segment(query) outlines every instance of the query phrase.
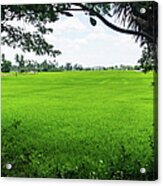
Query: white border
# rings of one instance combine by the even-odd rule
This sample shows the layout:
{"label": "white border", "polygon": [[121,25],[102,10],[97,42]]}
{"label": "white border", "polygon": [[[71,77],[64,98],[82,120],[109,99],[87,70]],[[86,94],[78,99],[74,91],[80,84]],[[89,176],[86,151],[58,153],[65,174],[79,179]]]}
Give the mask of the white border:
{"label": "white border", "polygon": [[[82,186],[80,185],[91,186],[112,185],[114,186],[119,185],[123,185],[127,186],[134,185],[144,186],[149,185],[163,185],[163,175],[160,173],[163,173],[163,157],[163,149],[161,145],[161,143],[163,140],[163,135],[161,134],[163,130],[163,114],[160,113],[163,109],[163,97],[162,99],[163,91],[163,48],[162,44],[163,42],[163,38],[161,33],[163,33],[163,24],[162,26],[163,21],[160,21],[163,16],[163,1],[161,0],[156,0],[159,4],[159,180],[155,181],[156,182],[142,181],[114,181],[110,180],[106,181],[92,180],[73,180],[53,179],[41,179],[21,178],[0,178],[0,185],[5,186],[29,186],[27,185],[36,186],[44,185],[47,186],[54,185],[75,186],[77,185]],[[41,3],[41,4],[45,3],[74,2],[90,2],[89,0],[32,0],[1,0],[0,4],[26,4],[33,3],[37,4]],[[91,0],[91,2],[102,2],[107,1],[105,0]],[[118,0],[111,0],[113,1],[117,1]]]}

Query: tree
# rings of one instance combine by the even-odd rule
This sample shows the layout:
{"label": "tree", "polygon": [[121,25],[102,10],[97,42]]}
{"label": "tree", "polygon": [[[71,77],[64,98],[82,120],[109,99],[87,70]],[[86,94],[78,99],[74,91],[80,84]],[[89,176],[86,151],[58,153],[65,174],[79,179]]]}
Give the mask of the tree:
{"label": "tree", "polygon": [[73,67],[74,70],[83,70],[83,69],[82,65],[78,64],[75,64]]}
{"label": "tree", "polygon": [[25,63],[24,56],[22,55],[19,56],[17,53],[15,56],[15,62],[19,64],[18,65],[19,72],[24,72],[25,70]]}
{"label": "tree", "polygon": [[71,63],[67,62],[69,63],[66,63],[64,69],[68,71],[71,71],[72,70],[72,66]]}
{"label": "tree", "polygon": [[58,67],[57,70],[61,72],[64,71],[64,66],[62,65]]}
{"label": "tree", "polygon": [[57,70],[58,66],[58,62],[57,64],[56,60],[51,61],[51,60],[48,61],[49,67],[49,71],[59,71]]}
{"label": "tree", "polygon": [[3,54],[2,53],[2,58],[1,71],[7,73],[11,71],[12,63],[9,61],[5,59],[5,55]]}
{"label": "tree", "polygon": [[140,66],[136,65],[134,67],[135,70],[141,70]]}
{"label": "tree", "polygon": [[140,63],[140,68],[144,70],[142,71],[145,72],[145,73],[150,70],[153,70],[154,68],[154,60],[152,55],[150,55],[150,52],[149,52],[147,47],[145,47],[142,52],[142,56],[141,57],[138,61],[139,65]]}
{"label": "tree", "polygon": [[[54,50],[54,47],[45,40],[44,35],[53,32],[53,30],[49,28],[46,28],[45,24],[49,22],[53,22],[57,20],[57,13],[53,10],[54,6],[52,5],[2,5],[1,14],[1,30],[2,34],[1,43],[9,46],[13,48],[19,47],[20,48],[25,52],[35,52],[36,55],[44,55],[46,54],[50,56],[54,57],[62,53],[58,50]],[[24,22],[32,24],[36,29],[36,31],[27,31],[20,27],[15,27],[11,24],[8,22],[13,20],[23,20]]]}
{"label": "tree", "polygon": [[47,72],[48,72],[49,68],[49,66],[47,60],[45,60],[40,64],[42,65],[40,65],[42,70],[40,71]]}
{"label": "tree", "polygon": [[5,59],[5,54],[3,52],[2,57],[2,63]]}
{"label": "tree", "polygon": [[[153,57],[155,66],[154,68],[157,72],[157,40],[158,36],[157,31],[157,3],[151,1],[149,2],[134,2],[122,3],[124,2],[116,3],[75,3],[57,4],[35,5],[2,5],[2,10],[1,25],[2,35],[4,32],[6,37],[2,36],[2,44],[6,44],[12,46],[13,48],[18,47],[22,48],[23,51],[34,52],[38,55],[42,55],[46,54],[54,57],[60,54],[59,50],[54,50],[53,44],[52,46],[44,39],[44,35],[48,33],[52,33],[53,29],[46,27],[46,23],[50,22],[54,22],[58,20],[60,13],[69,17],[73,16],[72,11],[81,11],[88,15],[90,22],[92,26],[96,26],[97,19],[99,20],[109,28],[121,33],[128,34],[135,36],[136,40],[140,40],[142,46],[146,44],[149,47],[150,53]],[[19,27],[15,28],[7,22],[15,19],[20,20],[22,19],[26,22],[32,24],[38,30],[32,33],[28,32]],[[109,21],[110,18],[116,16],[124,25],[127,24],[127,29],[125,26],[124,28],[115,25]],[[140,7],[144,7],[146,11],[144,14],[140,14]],[[112,10],[113,14],[111,15]]]}
{"label": "tree", "polygon": [[[135,41],[140,40],[140,46],[145,46],[146,50],[146,54],[147,52],[149,57],[153,59],[152,65],[154,70],[157,72],[158,66],[157,52],[158,32],[158,7],[157,3],[150,1],[146,1],[142,2],[133,2],[135,3],[128,2],[114,3],[113,7],[114,13],[113,13],[121,23],[129,29],[132,29],[145,34],[146,35],[135,35]],[[144,71],[152,70],[150,68],[146,68],[145,66],[141,66],[141,68],[144,68]],[[144,49],[142,52],[144,53]],[[150,60],[149,63],[151,62]]]}
{"label": "tree", "polygon": [[34,65],[32,60],[27,60],[26,63],[27,63],[26,67],[27,71],[33,71],[34,69]]}

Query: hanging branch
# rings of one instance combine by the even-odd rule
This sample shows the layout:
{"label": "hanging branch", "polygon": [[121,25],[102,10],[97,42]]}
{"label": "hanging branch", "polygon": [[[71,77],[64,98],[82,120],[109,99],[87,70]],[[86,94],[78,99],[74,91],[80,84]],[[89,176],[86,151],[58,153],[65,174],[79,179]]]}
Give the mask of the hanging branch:
{"label": "hanging branch", "polygon": [[118,32],[132,35],[142,36],[152,41],[153,41],[153,37],[150,35],[146,33],[138,31],[130,30],[121,28],[115,25],[110,22],[99,13],[95,11],[94,10],[89,8],[81,3],[72,3],[72,5],[79,7],[84,11],[88,11],[89,12],[101,20],[105,25],[114,30]]}

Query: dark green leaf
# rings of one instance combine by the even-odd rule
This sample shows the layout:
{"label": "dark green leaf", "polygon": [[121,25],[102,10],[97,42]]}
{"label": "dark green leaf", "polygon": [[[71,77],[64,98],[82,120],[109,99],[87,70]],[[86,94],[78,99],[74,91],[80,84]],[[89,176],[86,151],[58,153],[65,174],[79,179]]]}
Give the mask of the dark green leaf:
{"label": "dark green leaf", "polygon": [[92,26],[96,26],[97,22],[94,18],[90,17],[90,22]]}

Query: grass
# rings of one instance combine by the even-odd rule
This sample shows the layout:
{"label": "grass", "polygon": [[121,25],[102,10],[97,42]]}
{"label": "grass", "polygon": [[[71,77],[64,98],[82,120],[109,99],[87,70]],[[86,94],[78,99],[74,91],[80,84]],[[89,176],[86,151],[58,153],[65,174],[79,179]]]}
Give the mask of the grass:
{"label": "grass", "polygon": [[[153,89],[152,85],[153,77],[152,73],[145,74],[132,71],[95,71],[83,72],[71,72],[41,73],[32,75],[2,76],[2,176],[27,177],[73,178],[110,179],[128,179],[153,180],[153,163],[154,159],[153,154]],[[12,170],[7,170],[5,166],[7,162],[12,164]],[[141,175],[140,171],[141,166],[146,168],[146,173]]]}

